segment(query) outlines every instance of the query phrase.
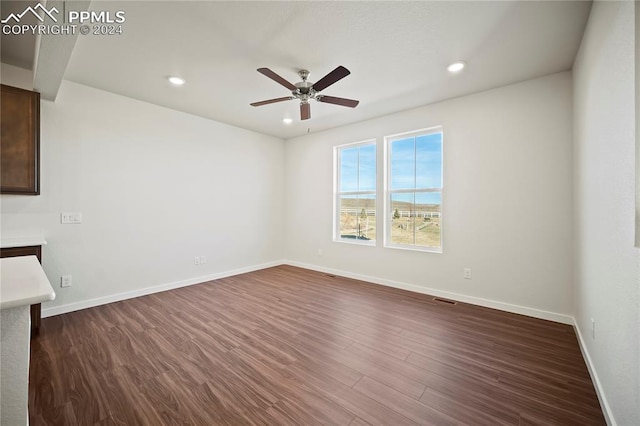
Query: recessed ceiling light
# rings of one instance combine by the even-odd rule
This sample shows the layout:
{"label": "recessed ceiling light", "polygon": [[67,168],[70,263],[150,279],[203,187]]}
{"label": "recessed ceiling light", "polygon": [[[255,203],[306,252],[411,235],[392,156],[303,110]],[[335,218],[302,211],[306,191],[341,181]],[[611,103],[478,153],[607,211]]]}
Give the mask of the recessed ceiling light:
{"label": "recessed ceiling light", "polygon": [[172,77],[168,77],[169,82],[173,84],[173,85],[180,86],[185,84],[185,80],[179,77],[171,76]]}
{"label": "recessed ceiling light", "polygon": [[283,120],[282,120],[284,124],[290,124],[294,121],[290,118],[283,118]]}
{"label": "recessed ceiling light", "polygon": [[465,68],[466,64],[466,63],[462,61],[458,61],[451,64],[447,67],[447,70],[452,73],[456,73],[461,71],[461,70]]}

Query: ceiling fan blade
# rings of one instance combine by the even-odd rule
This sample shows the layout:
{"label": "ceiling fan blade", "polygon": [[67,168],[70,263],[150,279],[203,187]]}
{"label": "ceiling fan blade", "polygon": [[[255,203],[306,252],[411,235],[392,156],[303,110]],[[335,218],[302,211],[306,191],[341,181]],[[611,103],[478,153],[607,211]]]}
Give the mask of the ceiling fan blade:
{"label": "ceiling fan blade", "polygon": [[301,120],[305,120],[310,119],[310,104],[308,103],[301,103],[300,106]]}
{"label": "ceiling fan blade", "polygon": [[359,101],[350,99],[322,95],[316,98],[318,102],[330,103],[342,106],[354,108],[359,104]]}
{"label": "ceiling fan blade", "polygon": [[318,92],[322,91],[327,87],[335,83],[341,79],[349,75],[350,71],[343,66],[339,66],[313,85],[313,89]]}
{"label": "ceiling fan blade", "polygon": [[269,78],[275,81],[288,89],[292,91],[294,91],[298,88],[291,83],[268,68],[258,68],[257,71]]}
{"label": "ceiling fan blade", "polygon": [[291,96],[288,97],[277,98],[273,99],[267,100],[251,103],[250,105],[255,107],[269,104],[279,102],[290,100],[295,98]]}

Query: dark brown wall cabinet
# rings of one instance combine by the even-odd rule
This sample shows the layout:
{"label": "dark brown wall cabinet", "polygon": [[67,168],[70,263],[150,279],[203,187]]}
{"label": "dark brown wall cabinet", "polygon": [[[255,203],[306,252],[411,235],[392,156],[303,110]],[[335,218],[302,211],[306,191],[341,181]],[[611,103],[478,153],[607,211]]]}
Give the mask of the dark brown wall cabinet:
{"label": "dark brown wall cabinet", "polygon": [[0,134],[0,193],[7,194],[39,195],[39,149],[40,127],[40,97],[39,93],[3,85],[1,85]]}

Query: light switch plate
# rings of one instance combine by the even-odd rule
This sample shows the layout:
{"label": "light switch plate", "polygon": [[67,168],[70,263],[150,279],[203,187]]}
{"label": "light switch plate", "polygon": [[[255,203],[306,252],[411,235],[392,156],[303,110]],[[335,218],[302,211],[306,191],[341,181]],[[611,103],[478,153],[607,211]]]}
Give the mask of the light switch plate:
{"label": "light switch plate", "polygon": [[81,224],[82,222],[82,213],[78,212],[65,212],[61,213],[61,223],[64,224]]}

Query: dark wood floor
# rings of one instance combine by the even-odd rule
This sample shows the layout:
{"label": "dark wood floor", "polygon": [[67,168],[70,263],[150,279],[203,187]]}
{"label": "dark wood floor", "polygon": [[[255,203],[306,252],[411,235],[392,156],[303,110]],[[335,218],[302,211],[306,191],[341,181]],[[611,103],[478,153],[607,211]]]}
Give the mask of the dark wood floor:
{"label": "dark wood floor", "polygon": [[434,301],[430,297],[291,267],[283,266],[44,319],[40,336],[32,341],[29,399],[31,425],[239,425],[243,424],[428,425],[605,425],[601,411],[572,327],[465,304],[452,305]]}

